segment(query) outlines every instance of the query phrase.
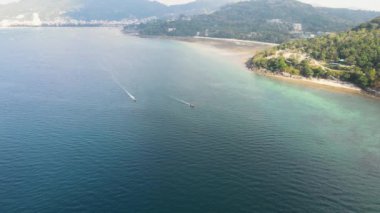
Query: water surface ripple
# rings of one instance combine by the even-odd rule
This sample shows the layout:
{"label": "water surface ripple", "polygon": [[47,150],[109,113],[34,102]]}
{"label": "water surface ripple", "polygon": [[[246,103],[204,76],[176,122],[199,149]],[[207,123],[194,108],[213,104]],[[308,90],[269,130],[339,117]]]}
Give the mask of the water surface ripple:
{"label": "water surface ripple", "polygon": [[[173,41],[141,39],[124,35],[115,29],[38,28],[26,29],[0,30],[0,212],[380,212],[380,105],[378,101],[359,96],[303,87],[267,79],[245,71],[242,67],[215,53]],[[196,105],[195,110],[170,98],[174,97]],[[119,86],[126,88],[138,100],[135,104]]]}

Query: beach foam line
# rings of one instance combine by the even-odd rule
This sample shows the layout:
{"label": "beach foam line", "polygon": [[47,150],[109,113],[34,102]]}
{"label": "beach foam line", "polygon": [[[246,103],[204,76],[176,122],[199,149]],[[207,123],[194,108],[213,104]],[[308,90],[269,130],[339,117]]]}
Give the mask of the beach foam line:
{"label": "beach foam line", "polygon": [[195,39],[211,40],[218,41],[228,42],[239,43],[253,44],[257,44],[273,46],[278,46],[279,44],[274,43],[264,42],[248,40],[243,40],[235,39],[223,38],[207,37],[197,36],[192,37]]}

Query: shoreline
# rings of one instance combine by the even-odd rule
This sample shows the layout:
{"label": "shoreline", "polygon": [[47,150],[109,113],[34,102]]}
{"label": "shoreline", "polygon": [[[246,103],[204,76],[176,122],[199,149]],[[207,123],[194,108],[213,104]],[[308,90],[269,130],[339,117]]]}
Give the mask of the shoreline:
{"label": "shoreline", "polygon": [[265,70],[253,70],[247,67],[248,70],[261,76],[265,76],[265,77],[277,80],[294,83],[295,84],[311,87],[313,88],[324,89],[335,92],[340,92],[354,94],[363,96],[376,99],[380,99],[380,95],[372,93],[361,88],[351,83],[337,80],[322,79],[312,78],[308,78],[301,76],[286,76],[280,72],[275,73]]}
{"label": "shoreline", "polygon": [[272,46],[276,46],[280,44],[265,42],[258,41],[246,40],[233,39],[227,38],[219,38],[207,37],[195,36],[194,39],[203,40],[215,41],[230,42],[238,43],[255,44]]}
{"label": "shoreline", "polygon": [[364,91],[360,88],[352,84],[340,81],[324,79],[310,78],[306,78],[302,76],[285,76],[284,74],[280,73],[274,73],[269,71],[263,70],[254,70],[247,68],[249,70],[259,75],[268,77],[269,78],[276,79],[284,81],[296,83],[302,85],[307,85],[315,84],[314,88],[315,87],[320,88],[324,87],[327,89],[333,89],[334,91],[338,91],[354,93],[359,94],[364,94]]}
{"label": "shoreline", "polygon": [[314,88],[323,89],[335,92],[340,92],[366,96],[379,99],[380,97],[362,89],[353,84],[346,82],[326,79],[308,78],[300,76],[286,76],[281,73],[275,73],[263,70],[253,70],[246,66],[246,62],[252,58],[257,52],[278,45],[276,44],[261,42],[232,39],[196,37],[159,37],[162,39],[170,39],[185,42],[194,46],[198,46],[198,48],[207,48],[216,52],[223,56],[228,56],[232,58],[232,60],[244,66],[245,69],[250,72],[273,79],[282,81]]}
{"label": "shoreline", "polygon": [[234,39],[213,38],[205,37],[174,37],[162,36],[155,38],[174,40],[183,42],[199,48],[206,48],[209,50],[213,51],[218,54],[224,56],[229,56],[233,61],[237,62],[245,67],[246,61],[258,52],[266,49],[270,47],[276,46],[279,44],[261,42],[257,41],[242,40]]}

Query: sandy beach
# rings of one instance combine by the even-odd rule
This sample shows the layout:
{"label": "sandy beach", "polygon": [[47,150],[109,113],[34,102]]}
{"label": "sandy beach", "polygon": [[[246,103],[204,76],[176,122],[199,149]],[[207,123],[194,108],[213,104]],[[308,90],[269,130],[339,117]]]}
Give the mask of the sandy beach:
{"label": "sandy beach", "polygon": [[277,45],[279,44],[260,42],[243,40],[231,39],[210,38],[204,37],[175,37],[175,40],[183,41],[202,48],[208,48],[209,51],[213,51],[218,54],[225,56],[229,56],[233,60],[245,66],[245,63],[254,55],[258,52]]}
{"label": "sandy beach", "polygon": [[[209,38],[201,37],[175,37],[174,40],[182,41],[192,45],[193,46],[201,48],[205,48],[209,51],[212,51],[217,54],[227,57],[245,67],[245,63],[253,56],[258,52],[275,46],[278,44],[261,42],[230,39]],[[353,93],[358,94],[369,95],[360,88],[352,84],[346,82],[324,79],[310,78],[306,78],[299,76],[285,76],[279,73],[278,74],[261,70],[251,70],[247,68],[247,70],[254,72],[257,74],[265,76],[274,79],[320,89],[325,89],[337,92]]]}

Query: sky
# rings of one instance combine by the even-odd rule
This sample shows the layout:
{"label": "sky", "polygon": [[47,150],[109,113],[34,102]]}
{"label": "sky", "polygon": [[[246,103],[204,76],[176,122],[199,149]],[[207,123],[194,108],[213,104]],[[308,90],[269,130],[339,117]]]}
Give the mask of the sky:
{"label": "sky", "polygon": [[0,0],[0,4],[5,4],[16,1],[18,0]]}
{"label": "sky", "polygon": [[[348,8],[355,9],[359,9],[376,10],[380,11],[380,0],[300,0],[307,3],[310,3],[317,6],[335,7]],[[156,1],[170,5],[175,4],[186,3],[191,1],[193,0],[158,0]],[[0,0],[0,4],[4,4],[9,3],[15,1],[19,1],[17,0]]]}
{"label": "sky", "polygon": [[191,2],[193,0],[156,0],[158,1],[165,4],[169,5],[178,4]]}

